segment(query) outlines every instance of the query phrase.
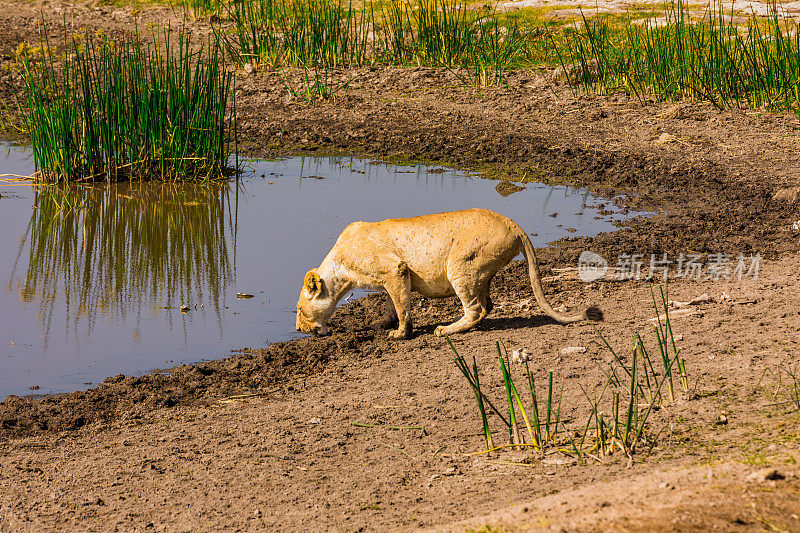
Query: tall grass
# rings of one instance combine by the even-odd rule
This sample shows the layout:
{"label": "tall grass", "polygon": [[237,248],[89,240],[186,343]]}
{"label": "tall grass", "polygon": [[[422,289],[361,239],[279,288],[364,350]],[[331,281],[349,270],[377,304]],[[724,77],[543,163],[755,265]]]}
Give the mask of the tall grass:
{"label": "tall grass", "polygon": [[219,178],[227,171],[231,149],[229,116],[233,89],[233,76],[226,71],[223,52],[214,38],[194,49],[187,34],[179,30],[176,43],[169,30],[154,30],[150,40],[143,41],[137,32],[112,41],[102,36],[64,36],[64,54],[59,60],[47,41],[39,54],[22,54],[25,99],[23,123],[31,139],[37,175],[43,181],[88,181],[130,179],[201,180]]}
{"label": "tall grass", "polygon": [[261,63],[272,67],[283,66],[310,68],[326,67],[331,68],[359,66],[380,63],[402,65],[437,66],[464,71],[462,77],[471,83],[487,84],[500,81],[504,70],[513,64],[526,42],[529,34],[522,30],[513,17],[503,16],[496,12],[481,13],[470,8],[464,0],[391,0],[382,3],[370,1],[360,3],[357,10],[352,2],[317,0],[233,0],[227,9],[235,29],[229,36],[218,29],[218,35],[241,62]]}
{"label": "tall grass", "polygon": [[800,32],[793,18],[782,16],[775,0],[766,19],[752,14],[744,22],[732,9],[726,13],[723,2],[713,3],[699,16],[685,0],[673,0],[654,10],[652,19],[641,19],[641,11],[630,12],[626,21],[618,15],[582,16],[577,29],[520,13],[501,13],[495,9],[468,5],[465,0],[367,0],[355,4],[342,0],[231,0],[224,8],[235,29],[228,34],[217,27],[217,32],[240,61],[313,70],[379,64],[431,66],[451,69],[464,83],[483,86],[501,82],[505,70],[535,66],[565,66],[569,82],[575,90],[587,87],[608,92],[624,90],[640,98],[653,95],[661,100],[690,98],[707,100],[720,108],[734,106],[800,112]]}
{"label": "tall grass", "polygon": [[[575,87],[587,84],[609,91],[623,89],[637,95],[653,94],[660,99],[694,98],[708,100],[718,107],[746,106],[800,112],[800,34],[797,23],[790,17],[781,16],[777,2],[770,3],[769,16],[764,19],[751,14],[745,27],[736,26],[734,12],[726,13],[722,3],[711,5],[702,17],[691,17],[686,3],[682,0],[667,3],[663,23],[656,23],[655,19],[639,24],[629,24],[622,29],[611,25],[599,16],[589,21],[585,16],[582,29],[571,34],[566,40],[562,58],[574,58],[580,67],[569,82]],[[597,76],[582,76],[596,67]]]}
{"label": "tall grass", "polygon": [[273,66],[319,66],[336,67],[346,65],[360,65],[366,61],[367,42],[370,29],[368,10],[355,10],[353,3],[346,4],[339,0],[233,0],[227,7],[229,16],[235,27],[234,38],[228,37],[225,41],[242,62],[249,61]]}

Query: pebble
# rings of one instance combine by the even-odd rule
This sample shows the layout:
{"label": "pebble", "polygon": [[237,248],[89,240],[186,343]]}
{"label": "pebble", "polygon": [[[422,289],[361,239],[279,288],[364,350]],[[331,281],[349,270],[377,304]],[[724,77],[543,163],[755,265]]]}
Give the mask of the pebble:
{"label": "pebble", "polygon": [[572,355],[584,353],[587,351],[587,347],[577,346],[572,346],[568,347],[565,347],[560,350],[561,355]]}
{"label": "pebble", "polygon": [[747,480],[750,481],[761,483],[768,481],[772,481],[781,480],[786,477],[775,468],[770,467],[755,471],[747,476]]}
{"label": "pebble", "polygon": [[556,457],[553,457],[542,460],[542,465],[551,465],[549,466],[558,465],[573,465],[577,462],[572,459]]}
{"label": "pebble", "polygon": [[677,138],[673,135],[666,133],[662,133],[659,137],[655,142],[657,144],[661,145],[666,144],[677,141]]}

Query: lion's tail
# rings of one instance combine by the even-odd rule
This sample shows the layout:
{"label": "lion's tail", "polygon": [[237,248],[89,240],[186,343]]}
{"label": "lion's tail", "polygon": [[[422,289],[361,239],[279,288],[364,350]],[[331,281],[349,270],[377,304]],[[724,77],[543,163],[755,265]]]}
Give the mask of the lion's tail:
{"label": "lion's tail", "polygon": [[538,304],[545,313],[554,319],[562,323],[572,323],[585,320],[598,321],[603,321],[603,314],[602,310],[595,306],[588,307],[582,314],[569,316],[561,313],[552,308],[547,300],[542,288],[539,266],[531,241],[525,232],[520,227],[520,238],[522,242],[522,251],[527,261],[532,289]]}

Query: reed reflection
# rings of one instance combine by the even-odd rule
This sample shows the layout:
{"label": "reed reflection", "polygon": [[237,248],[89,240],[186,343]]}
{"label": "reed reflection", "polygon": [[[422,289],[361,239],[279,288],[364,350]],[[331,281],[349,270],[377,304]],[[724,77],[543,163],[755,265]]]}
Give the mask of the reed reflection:
{"label": "reed reflection", "polygon": [[[146,313],[162,316],[172,330],[175,322],[180,323],[185,338],[186,330],[179,308],[184,304],[203,316],[213,313],[221,333],[226,293],[235,278],[237,218],[236,191],[226,184],[212,183],[200,185],[150,184],[141,183],[104,186],[46,186],[36,190],[33,210],[12,271],[10,290],[15,288],[23,302],[38,302],[43,341],[46,349],[55,317],[65,313],[67,331],[88,335],[103,321],[135,322],[137,329]],[[28,249],[27,272],[17,274],[17,268]]]}

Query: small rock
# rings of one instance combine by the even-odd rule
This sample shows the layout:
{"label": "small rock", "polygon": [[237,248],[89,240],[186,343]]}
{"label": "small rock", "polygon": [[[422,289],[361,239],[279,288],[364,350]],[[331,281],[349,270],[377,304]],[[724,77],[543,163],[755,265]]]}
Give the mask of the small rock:
{"label": "small rock", "polygon": [[786,477],[775,468],[769,467],[771,468],[766,468],[753,472],[747,476],[747,480],[755,482],[762,483],[766,481],[772,481],[781,480]]}
{"label": "small rock", "polygon": [[321,421],[322,420],[318,417],[311,417],[313,418],[309,419],[307,423],[311,425],[315,425],[320,423]]}
{"label": "small rock", "polygon": [[560,350],[561,355],[572,355],[584,353],[587,351],[587,347],[577,346],[572,346],[568,347],[565,347]]}
{"label": "small rock", "polygon": [[659,488],[664,489],[670,490],[674,490],[675,488],[673,485],[667,482],[662,482],[659,486]]}
{"label": "small rock", "polygon": [[789,187],[780,189],[773,194],[772,199],[775,201],[788,202],[786,203],[792,204],[796,202],[800,199],[800,187]]}
{"label": "small rock", "polygon": [[456,474],[457,472],[455,467],[448,467],[450,468],[446,468],[442,473],[442,475],[448,476],[452,476]]}
{"label": "small rock", "polygon": [[514,184],[508,180],[502,180],[495,188],[498,193],[503,197],[506,197],[512,194],[520,191],[525,189],[525,187]]}
{"label": "small rock", "polygon": [[521,351],[515,350],[512,353],[511,362],[523,364],[526,361],[530,360],[530,356],[526,350],[527,349],[522,349]]}
{"label": "small rock", "polygon": [[727,416],[723,414],[718,417],[714,424],[718,426],[721,425],[727,425],[728,421],[728,420]]}
{"label": "small rock", "polygon": [[557,465],[572,465],[577,464],[575,460],[567,458],[555,457],[551,457],[543,460],[542,463],[544,465],[548,465],[552,466]]}
{"label": "small rock", "polygon": [[655,144],[662,145],[668,144],[670,143],[677,142],[677,138],[673,135],[666,133],[662,133],[659,137],[655,142]]}
{"label": "small rock", "polygon": [[260,509],[256,509],[254,512],[254,517],[257,518],[261,517],[262,513]]}
{"label": "small rock", "polygon": [[255,67],[250,63],[244,63],[243,68],[244,72],[249,75],[255,73],[256,71]]}
{"label": "small rock", "polygon": [[591,83],[599,78],[600,70],[599,63],[594,59],[585,63],[578,62],[561,66],[555,69],[549,76],[551,83],[575,83],[579,81],[587,82]]}

